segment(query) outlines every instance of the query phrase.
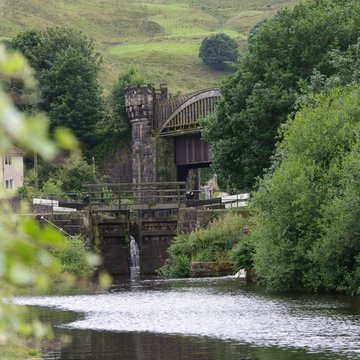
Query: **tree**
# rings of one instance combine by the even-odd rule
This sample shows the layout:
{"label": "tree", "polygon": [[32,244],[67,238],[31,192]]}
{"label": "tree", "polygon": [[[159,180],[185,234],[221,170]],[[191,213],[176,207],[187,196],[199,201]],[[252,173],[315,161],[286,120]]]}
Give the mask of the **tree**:
{"label": "tree", "polygon": [[84,184],[93,184],[98,182],[98,175],[95,170],[93,166],[88,164],[85,159],[76,155],[68,158],[60,169],[58,176],[62,183],[62,190],[66,193],[72,193],[74,192],[81,193],[87,190],[84,186]]}
{"label": "tree", "polygon": [[204,39],[201,44],[199,51],[199,56],[202,60],[204,64],[214,67],[221,67],[227,62],[233,62],[237,61],[238,55],[237,51],[238,45],[236,41],[227,35],[223,33],[218,33]]}
{"label": "tree", "polygon": [[94,50],[94,42],[83,34],[70,28],[62,27],[52,27],[42,32],[35,30],[26,30],[20,33],[10,41],[10,47],[21,52],[27,59],[31,67],[37,72],[50,69],[53,65],[56,58],[61,57],[67,49],[71,48],[76,49],[97,66],[99,66],[101,62],[101,55]]}
{"label": "tree", "polygon": [[99,84],[97,78],[97,67],[92,61],[77,49],[69,47],[63,54],[63,56],[57,58],[50,69],[42,72],[40,76],[42,95],[41,108],[45,110],[49,115],[52,127],[63,126],[70,129],[87,149],[91,148],[94,144],[94,140],[96,125],[103,117],[103,107]]}
{"label": "tree", "polygon": [[71,128],[82,143],[85,151],[94,146],[95,124],[103,119],[103,105],[101,95],[101,89],[97,77],[101,60],[100,54],[94,51],[94,42],[81,33],[68,28],[54,27],[42,32],[27,30],[17,35],[10,43],[11,47],[22,52],[36,71],[36,75],[41,93],[38,103],[38,109],[47,112],[50,118],[52,129],[59,125]]}
{"label": "tree", "polygon": [[129,122],[125,107],[125,87],[131,84],[136,84],[138,85],[146,83],[146,76],[137,67],[131,66],[120,73],[117,79],[112,88],[111,93],[108,100],[109,106],[109,115],[110,119],[107,125],[109,130],[113,133],[115,132],[119,137],[129,135],[130,129],[130,122]]}
{"label": "tree", "polygon": [[307,101],[307,93],[317,92],[330,89],[330,88],[343,85],[347,85],[351,83],[360,83],[360,36],[356,43],[349,46],[346,51],[341,51],[338,49],[330,50],[328,54],[330,61],[335,69],[335,73],[329,76],[322,74],[317,70],[315,70],[308,84],[304,83],[302,86],[302,93],[299,97],[298,102]]}
{"label": "tree", "polygon": [[272,289],[306,289],[314,291],[325,290],[345,291],[351,293],[360,293],[360,259],[358,255],[360,250],[360,243],[358,217],[360,213],[359,201],[360,193],[360,163],[359,159],[360,139],[360,85],[351,85],[346,88],[340,87],[312,96],[309,102],[300,109],[293,120],[289,120],[283,128],[283,141],[278,145],[271,169],[260,182],[259,188],[254,195],[254,209],[256,226],[250,236],[251,241],[255,248],[254,256],[256,273],[261,282]]}
{"label": "tree", "polygon": [[222,84],[222,96],[216,114],[205,121],[203,135],[211,144],[214,170],[223,181],[228,181],[230,186],[240,189],[253,187],[257,177],[263,175],[263,169],[268,168],[274,151],[278,129],[295,110],[295,103],[304,82],[308,83],[316,68],[323,76],[331,76],[337,71],[329,55],[329,50],[346,51],[350,45],[355,44],[360,33],[360,3],[355,0],[309,0],[298,5],[292,10],[282,10],[271,20],[261,25],[252,36],[248,52],[241,58],[237,73]]}
{"label": "tree", "polygon": [[15,37],[13,39],[9,40],[8,47],[14,50],[20,51],[24,55],[28,62],[31,67],[35,70],[41,70],[41,67],[38,66],[39,62],[39,50],[42,45],[42,33],[38,31],[33,29],[29,29],[24,31],[20,33]]}

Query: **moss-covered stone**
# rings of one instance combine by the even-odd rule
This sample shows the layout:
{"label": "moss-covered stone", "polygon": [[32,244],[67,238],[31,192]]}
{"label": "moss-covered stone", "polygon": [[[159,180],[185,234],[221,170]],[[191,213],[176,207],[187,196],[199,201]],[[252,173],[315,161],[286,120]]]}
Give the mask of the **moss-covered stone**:
{"label": "moss-covered stone", "polygon": [[191,277],[211,277],[231,275],[233,272],[232,268],[232,264],[229,262],[192,262],[190,268],[191,266]]}

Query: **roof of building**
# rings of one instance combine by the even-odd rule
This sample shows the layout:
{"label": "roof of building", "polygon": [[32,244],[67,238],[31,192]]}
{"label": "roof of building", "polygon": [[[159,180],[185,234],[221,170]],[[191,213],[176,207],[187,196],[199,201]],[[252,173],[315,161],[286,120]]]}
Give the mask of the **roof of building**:
{"label": "roof of building", "polygon": [[13,145],[6,149],[0,149],[0,154],[5,155],[12,155],[23,156],[27,153],[26,152],[17,147]]}

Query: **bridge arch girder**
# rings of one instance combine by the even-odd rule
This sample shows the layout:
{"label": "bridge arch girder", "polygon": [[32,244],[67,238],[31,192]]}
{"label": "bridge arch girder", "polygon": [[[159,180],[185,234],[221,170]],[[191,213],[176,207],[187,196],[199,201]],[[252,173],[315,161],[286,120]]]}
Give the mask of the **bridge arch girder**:
{"label": "bridge arch girder", "polygon": [[173,136],[178,136],[183,134],[200,132],[200,127],[199,120],[211,113],[215,110],[215,106],[220,96],[220,89],[216,88],[215,89],[211,89],[195,94],[186,100],[173,111],[159,127],[156,132],[158,137]]}

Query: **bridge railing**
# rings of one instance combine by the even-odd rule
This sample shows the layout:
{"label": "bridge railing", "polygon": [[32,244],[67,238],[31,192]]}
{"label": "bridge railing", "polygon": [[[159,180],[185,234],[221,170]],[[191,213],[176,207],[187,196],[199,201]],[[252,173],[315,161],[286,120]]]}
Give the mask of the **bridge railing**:
{"label": "bridge railing", "polygon": [[250,198],[251,197],[250,193],[241,193],[229,195],[225,192],[217,191],[218,196],[213,196],[212,192],[211,194],[205,194],[209,196],[203,199],[199,199],[201,193],[204,193],[201,191],[197,191],[193,190],[188,193],[193,194],[198,193],[196,197],[188,197],[186,201],[186,207],[201,207],[215,209],[225,209],[246,208],[249,206]]}
{"label": "bridge railing", "polygon": [[186,191],[184,182],[154,182],[152,183],[141,183],[137,184],[129,183],[122,183],[116,184],[112,183],[96,184],[90,184],[86,185],[88,192],[88,201],[90,207],[95,205],[106,206],[119,206],[119,208],[126,206],[154,206],[162,204],[175,204],[179,206],[184,203]]}
{"label": "bridge railing", "polygon": [[206,89],[189,94],[184,95],[164,101],[159,101],[155,102],[154,111],[154,128],[158,135],[159,136],[172,136],[177,133],[182,132],[198,132],[200,128],[199,120],[213,112],[220,96],[220,91],[217,87],[210,89]]}

